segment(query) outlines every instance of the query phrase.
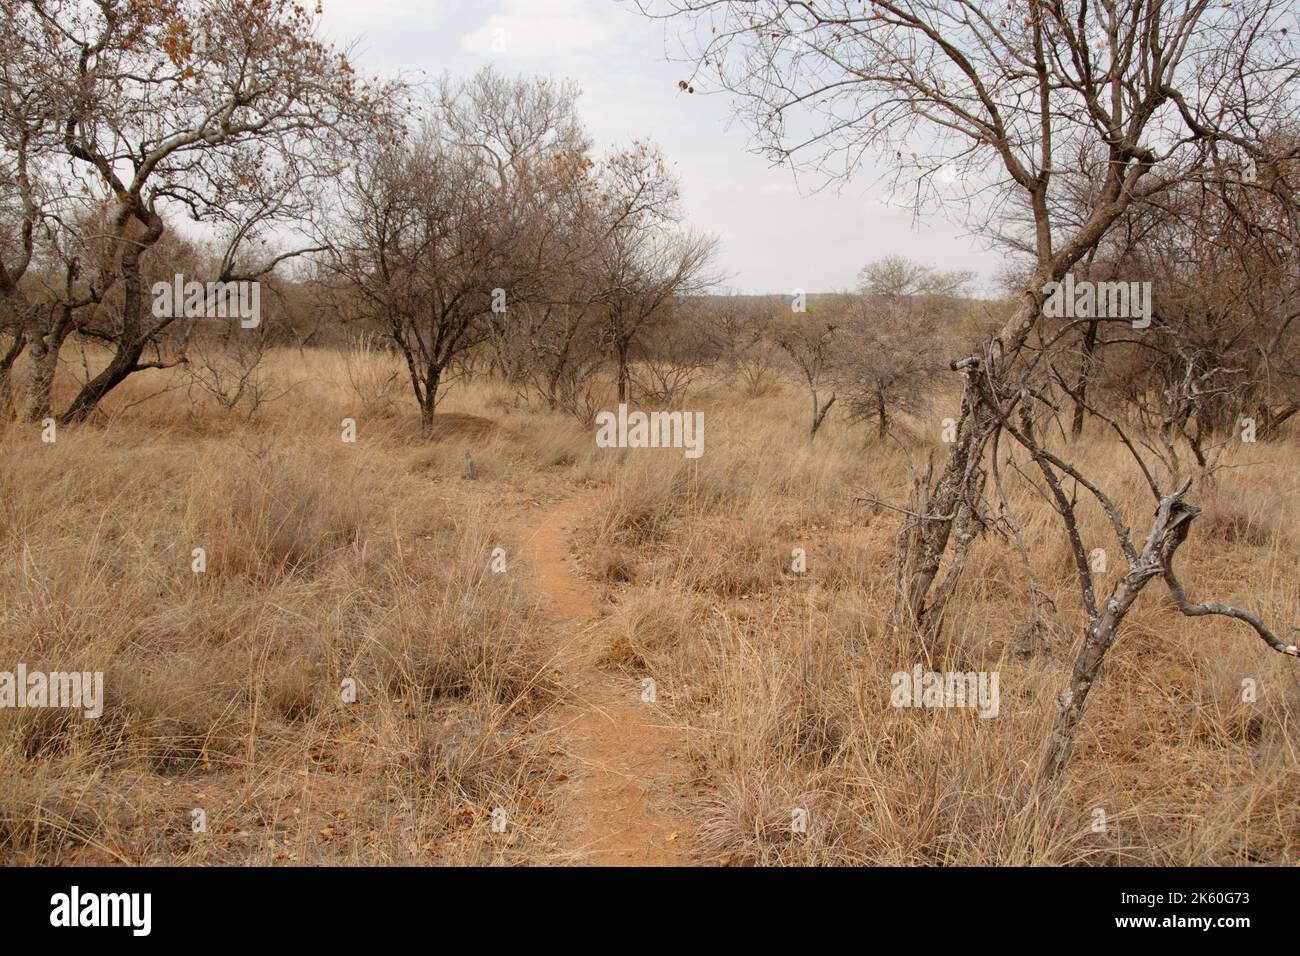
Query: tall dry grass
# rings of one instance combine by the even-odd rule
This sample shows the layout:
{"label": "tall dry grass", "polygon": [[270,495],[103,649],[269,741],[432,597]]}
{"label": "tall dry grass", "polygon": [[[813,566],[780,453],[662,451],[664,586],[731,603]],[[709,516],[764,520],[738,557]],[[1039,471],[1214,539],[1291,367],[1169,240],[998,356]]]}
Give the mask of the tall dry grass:
{"label": "tall dry grass", "polygon": [[[1060,524],[1032,482],[1008,469],[1004,481],[1042,588],[1056,599],[1033,642],[1024,570],[1012,545],[991,533],[978,543],[947,618],[950,666],[1000,673],[1000,716],[890,707],[890,675],[919,663],[914,640],[888,627],[898,514],[854,502],[858,494],[904,503],[914,474],[943,453],[937,420],[912,419],[884,443],[833,418],[807,447],[804,396],[789,382],[749,397],[737,382],[711,377],[681,402],[706,414],[705,456],[689,461],[677,450],[603,450],[571,419],[519,406],[508,389],[487,381],[451,388],[433,434],[421,433],[413,401],[374,398],[391,365],[383,354],[275,351],[266,373],[293,390],[249,422],[167,390],[169,372],[142,373],[112,396],[98,420],[42,445],[33,426],[7,425],[0,438],[0,668],[103,670],[108,701],[98,722],[31,710],[0,710],[0,860],[22,863],[519,863],[551,860],[566,804],[551,782],[569,772],[547,705],[564,691],[551,678],[545,622],[523,573],[491,574],[487,555],[501,545],[517,571],[516,519],[584,486],[600,489],[578,537],[583,566],[610,598],[596,629],[606,668],[655,677],[665,717],[686,727],[702,796],[691,806],[698,860],[739,864],[1294,864],[1300,856],[1300,732],[1296,670],[1233,621],[1184,619],[1154,584],[1131,613],[1092,699],[1067,780],[1052,798],[1033,798],[1034,771],[1084,621]],[[1244,450],[1197,499],[1206,508],[1180,558],[1192,597],[1248,604],[1280,627],[1300,619],[1300,586],[1294,572],[1300,475],[1295,436]],[[1140,527],[1152,509],[1121,448],[1100,430],[1071,450]],[[1087,546],[1108,548],[1110,582],[1123,566],[1099,509],[1080,508]],[[495,806],[511,808],[508,834],[492,835],[485,819]],[[341,419],[357,420],[358,443],[340,441]],[[207,809],[208,833],[191,832],[192,809]],[[358,703],[341,700],[343,679],[357,681]],[[791,831],[793,810],[807,811],[807,833]],[[191,572],[196,547],[206,549],[207,572]],[[791,570],[793,549],[806,552],[807,572]],[[1254,703],[1242,700],[1243,679],[1258,687]]]}
{"label": "tall dry grass", "polygon": [[[1044,798],[1033,787],[1056,695],[1064,688],[1085,621],[1060,521],[1031,481],[1009,468],[1003,479],[1041,586],[1052,597],[1035,640],[1024,569],[1011,542],[989,533],[976,547],[947,619],[945,669],[999,672],[1000,716],[983,720],[970,711],[899,709],[889,706],[890,676],[923,662],[910,635],[889,629],[897,514],[852,503],[856,492],[905,504],[912,476],[941,453],[939,421],[912,420],[899,441],[874,442],[834,424],[808,450],[797,393],[742,403],[721,395],[706,407],[706,455],[691,463],[668,451],[624,452],[608,466],[607,490],[588,530],[592,555],[617,555],[621,600],[603,625],[609,663],[653,678],[679,721],[686,725],[711,791],[697,807],[701,859],[756,864],[1294,864],[1300,855],[1300,684],[1294,667],[1234,621],[1183,618],[1158,584],[1132,612],[1092,700],[1068,778],[1059,792]],[[1295,439],[1237,449],[1231,462],[1250,466],[1222,472],[1198,496],[1205,511],[1180,559],[1181,574],[1196,599],[1220,598],[1253,607],[1283,631],[1300,618],[1300,584],[1294,575],[1299,483]],[[1149,494],[1120,444],[1097,430],[1069,451],[1085,472],[1099,477],[1141,534],[1153,511]],[[1102,594],[1125,570],[1103,511],[1084,502],[1079,508],[1085,543],[1108,551]],[[795,546],[807,552],[807,573],[790,570]],[[791,827],[794,811],[806,811],[806,834]],[[1243,700],[1244,680],[1255,682],[1257,700]]]}
{"label": "tall dry grass", "polygon": [[[253,425],[213,408],[193,409],[171,392],[133,408],[108,406],[103,423],[62,430],[53,445],[42,444],[38,429],[11,424],[0,439],[0,669],[102,671],[105,685],[105,714],[93,721],[58,710],[0,709],[0,859],[13,863],[129,862],[314,863],[506,862],[530,858],[547,839],[551,749],[543,721],[554,690],[539,637],[538,611],[520,576],[492,574],[488,556],[505,539],[499,519],[437,454],[440,448],[407,441],[402,420],[369,416],[329,355],[276,355],[276,375],[297,376],[299,399],[273,406]],[[486,837],[488,816],[496,806],[511,807],[511,828],[503,838]],[[114,398],[121,407],[149,395],[157,383],[142,380]],[[361,438],[355,446],[339,440],[343,416],[358,418]],[[192,832],[192,810],[206,810],[207,833]],[[206,554],[206,571],[192,571],[195,548]],[[487,471],[499,467],[490,448],[479,456]],[[358,688],[355,704],[344,700],[345,679]]]}

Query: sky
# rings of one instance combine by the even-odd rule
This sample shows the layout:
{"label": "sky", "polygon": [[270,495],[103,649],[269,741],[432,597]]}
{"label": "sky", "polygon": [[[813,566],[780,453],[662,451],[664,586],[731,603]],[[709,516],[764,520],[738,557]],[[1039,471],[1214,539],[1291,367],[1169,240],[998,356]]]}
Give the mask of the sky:
{"label": "sky", "polygon": [[666,59],[665,24],[642,17],[627,0],[322,0],[321,36],[343,47],[355,43],[352,59],[363,71],[418,79],[471,73],[488,64],[505,74],[543,74],[575,80],[583,90],[578,109],[598,152],[642,138],[658,143],[679,175],[685,214],[694,228],[717,236],[721,243],[719,266],[728,288],[751,294],[834,291],[853,288],[862,265],[886,255],[900,255],[941,268],[971,270],[978,276],[974,291],[991,290],[1002,258],[939,211],[919,218],[868,169],[844,187],[816,191],[821,181],[806,179],[753,153],[751,132],[732,116],[733,101],[727,93],[687,95],[676,86],[686,75],[686,66]]}

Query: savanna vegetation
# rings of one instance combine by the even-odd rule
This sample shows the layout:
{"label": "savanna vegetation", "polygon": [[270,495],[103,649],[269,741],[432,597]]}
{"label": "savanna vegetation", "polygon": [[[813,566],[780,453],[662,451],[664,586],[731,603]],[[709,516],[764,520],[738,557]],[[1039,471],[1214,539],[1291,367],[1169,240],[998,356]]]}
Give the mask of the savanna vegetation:
{"label": "savanna vegetation", "polygon": [[[945,264],[870,255],[846,288],[786,296],[730,292],[715,238],[694,229],[670,159],[646,139],[599,152],[583,127],[578,89],[561,80],[484,71],[420,86],[366,77],[316,36],[311,13],[282,1],[0,0],[0,669],[102,672],[104,713],[0,706],[0,860],[11,863],[504,863],[1292,865],[1300,858],[1300,586],[1294,573],[1300,493],[1300,117],[1286,4],[1012,3],[995,15],[964,2],[783,3],[688,0],[644,5],[681,43],[689,82],[723,88],[773,157],[834,179],[883,154],[922,203],[940,198],[935,176],[955,168],[978,232],[1006,251],[997,292]],[[704,414],[705,452],[597,445],[596,416],[618,407]],[[914,670],[998,675],[998,712],[895,706],[890,681]],[[257,285],[256,314],[212,317],[207,283]],[[1094,290],[1143,310],[1047,306],[1063,283]],[[177,275],[184,295],[158,307]]]}

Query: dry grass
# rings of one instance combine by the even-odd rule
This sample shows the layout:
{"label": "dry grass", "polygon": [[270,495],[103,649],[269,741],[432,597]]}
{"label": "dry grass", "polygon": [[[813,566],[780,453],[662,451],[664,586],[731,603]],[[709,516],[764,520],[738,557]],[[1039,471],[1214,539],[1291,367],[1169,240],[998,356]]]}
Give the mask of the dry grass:
{"label": "dry grass", "polygon": [[[1294,864],[1300,856],[1299,706],[1295,665],[1264,647],[1248,629],[1222,620],[1184,620],[1158,586],[1149,590],[1131,616],[1093,699],[1068,781],[1050,801],[1031,793],[1055,696],[1063,687],[1083,623],[1068,550],[1055,516],[1026,481],[1010,472],[1005,481],[1042,585],[1058,602],[1043,622],[1050,654],[1023,639],[1031,616],[1020,560],[1008,543],[990,537],[978,544],[949,620],[949,666],[1000,673],[1001,713],[986,721],[968,711],[900,710],[889,706],[890,676],[919,662],[911,639],[884,626],[894,597],[890,572],[897,517],[852,506],[848,499],[857,490],[901,503],[908,490],[907,454],[918,471],[937,447],[938,428],[912,422],[914,437],[933,431],[936,441],[859,446],[860,436],[828,428],[811,455],[805,447],[794,395],[777,411],[769,401],[706,405],[709,452],[695,465],[661,452],[624,462],[590,528],[591,549],[622,548],[639,556],[619,604],[604,624],[609,662],[655,679],[691,737],[711,788],[700,805],[699,856],[709,862],[772,864]],[[1300,587],[1292,573],[1298,490],[1293,442],[1249,448],[1250,469],[1223,472],[1201,498],[1207,510],[1179,564],[1194,596],[1227,598],[1257,608],[1282,629],[1300,617]],[[1098,431],[1077,449],[1087,472],[1102,476],[1138,527],[1153,508],[1119,446]],[[1108,550],[1107,584],[1122,573],[1122,560],[1100,508],[1083,508],[1086,542]],[[807,551],[807,573],[790,573],[792,547]],[[1242,701],[1242,680],[1257,684],[1257,701]],[[806,810],[806,833],[791,830],[794,811]],[[1095,833],[1096,809],[1105,810],[1106,830]]]}
{"label": "dry grass", "polygon": [[[329,356],[281,357],[313,400],[272,408],[257,426],[158,399],[97,426],[64,430],[55,445],[43,445],[30,428],[9,427],[0,475],[0,659],[38,669],[103,671],[106,710],[99,720],[68,719],[67,711],[0,710],[0,857],[11,862],[507,862],[531,857],[550,833],[550,754],[543,715],[554,693],[538,641],[538,613],[519,576],[491,574],[488,557],[503,536],[499,523],[461,473],[463,450],[405,441],[404,421],[370,418],[342,393],[346,382],[311,373],[330,368]],[[487,816],[495,806],[512,808],[507,835],[485,837]],[[354,446],[340,442],[338,424],[346,414],[358,419],[361,438]],[[191,833],[191,809],[206,809],[208,833]],[[195,547],[206,550],[206,572],[191,571]],[[357,703],[343,702],[343,680],[357,683]],[[488,449],[480,472],[503,467]]]}
{"label": "dry grass", "polygon": [[[1047,802],[1029,799],[1044,734],[1082,627],[1068,551],[1054,516],[1035,489],[1012,471],[1004,477],[1043,587],[1057,599],[1044,621],[1050,654],[1021,640],[1030,611],[1018,556],[994,536],[979,542],[948,618],[949,661],[1000,675],[1001,714],[891,708],[889,675],[919,662],[910,637],[887,629],[896,515],[852,503],[857,492],[901,502],[927,454],[941,455],[937,425],[913,420],[903,441],[878,444],[833,418],[808,449],[803,396],[790,385],[747,398],[735,382],[706,381],[683,405],[706,412],[706,452],[602,450],[571,420],[520,409],[493,383],[452,388],[437,432],[422,435],[410,396],[387,397],[383,354],[311,351],[272,354],[267,375],[295,387],[251,423],[164,391],[166,372],[140,374],[108,401],[103,419],[42,445],[37,428],[11,424],[0,436],[0,668],[104,671],[105,715],[89,722],[58,711],[0,710],[0,860],[21,863],[512,863],[549,861],[565,805],[550,784],[558,768],[544,621],[523,575],[490,573],[491,548],[516,549],[509,518],[578,484],[597,483],[601,498],[579,534],[588,571],[613,598],[597,627],[605,667],[655,678],[671,718],[686,727],[700,778],[695,852],[705,864],[1293,864],[1300,860],[1300,706],[1296,669],[1232,621],[1183,619],[1154,584],[1131,614],[1092,700],[1065,787]],[[1206,510],[1180,558],[1192,597],[1235,599],[1282,627],[1300,618],[1300,581],[1294,572],[1300,476],[1295,438],[1253,448],[1198,496]],[[1137,525],[1152,511],[1118,446],[1099,430],[1078,451],[1086,470],[1103,476]],[[1123,571],[1100,511],[1083,510],[1086,543],[1109,550],[1108,582]],[[494,836],[485,823],[494,806],[511,807],[509,833]],[[191,833],[191,809],[206,808],[208,833]],[[345,417],[357,420],[358,443],[339,441]],[[343,679],[357,681],[358,702],[342,702]],[[807,573],[791,570],[793,548],[805,549]],[[807,833],[791,831],[794,810],[807,811]],[[197,547],[206,550],[207,572],[190,571]],[[1257,701],[1241,700],[1245,678],[1256,683]],[[1106,832],[1093,832],[1096,808],[1106,811]],[[473,449],[475,480],[466,478],[465,449]]]}

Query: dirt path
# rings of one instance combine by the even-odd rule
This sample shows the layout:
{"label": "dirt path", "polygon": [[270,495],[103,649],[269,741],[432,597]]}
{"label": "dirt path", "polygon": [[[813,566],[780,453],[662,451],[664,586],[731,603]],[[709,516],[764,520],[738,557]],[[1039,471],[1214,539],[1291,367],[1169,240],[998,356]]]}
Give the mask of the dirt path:
{"label": "dirt path", "polygon": [[539,508],[524,521],[521,538],[532,573],[532,585],[545,599],[550,611],[557,669],[568,694],[557,715],[567,737],[572,767],[569,799],[561,827],[564,856],[573,863],[614,866],[668,866],[689,864],[685,849],[689,836],[688,823],[668,807],[675,792],[683,792],[690,778],[682,733],[666,724],[664,713],[656,704],[643,702],[638,682],[602,671],[595,665],[591,626],[598,614],[597,594],[578,575],[570,555],[571,537],[595,499],[589,493]]}

